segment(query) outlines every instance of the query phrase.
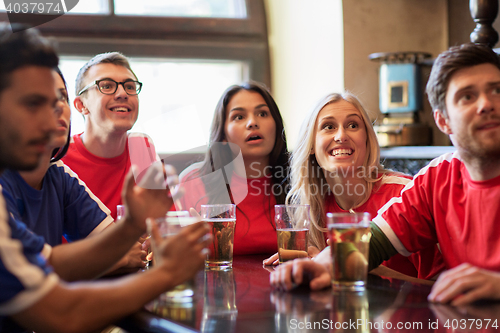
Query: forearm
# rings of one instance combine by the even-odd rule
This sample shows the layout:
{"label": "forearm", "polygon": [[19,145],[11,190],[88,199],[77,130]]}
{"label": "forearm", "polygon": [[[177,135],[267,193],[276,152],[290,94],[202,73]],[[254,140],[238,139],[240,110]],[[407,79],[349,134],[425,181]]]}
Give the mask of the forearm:
{"label": "forearm", "polygon": [[318,253],[312,260],[326,267],[330,270],[331,270],[332,263],[331,250],[330,246],[326,246],[320,253]]}
{"label": "forearm", "polygon": [[66,284],[59,284],[47,295],[33,306],[12,317],[22,325],[37,332],[89,332],[98,330],[123,317],[137,311],[145,304],[153,299],[163,291],[173,288],[178,282],[172,274],[160,269],[154,269],[144,273],[131,275],[121,279],[90,283]]}
{"label": "forearm", "polygon": [[389,240],[376,224],[370,222],[372,235],[371,235],[369,251],[369,271],[377,267],[384,261],[390,259],[393,255],[397,254],[397,251]]}
{"label": "forearm", "polygon": [[163,240],[155,226],[151,226],[157,253],[160,257],[154,268],[145,272],[131,275],[115,280],[103,280],[96,282],[85,282],[69,284],[60,283],[39,301],[27,309],[13,316],[14,320],[29,329],[38,332],[89,332],[98,330],[121,318],[134,312],[163,292],[191,278],[203,267],[206,256],[206,248],[210,239],[206,237],[209,229],[205,223],[198,223],[185,227],[176,235]]}
{"label": "forearm", "polygon": [[54,268],[55,272],[63,279],[67,281],[72,281],[96,278],[101,275],[124,256],[127,252],[138,239],[142,231],[138,230],[126,223],[122,222],[111,228],[106,228],[102,233],[76,242],[60,245],[53,248],[49,261]]}

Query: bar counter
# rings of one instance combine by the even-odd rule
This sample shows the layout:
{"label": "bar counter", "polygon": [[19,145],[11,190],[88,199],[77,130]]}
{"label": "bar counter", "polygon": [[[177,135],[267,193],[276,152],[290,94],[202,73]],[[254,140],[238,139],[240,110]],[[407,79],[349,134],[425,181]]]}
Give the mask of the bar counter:
{"label": "bar counter", "polygon": [[141,311],[120,321],[117,325],[129,332],[203,332],[207,333],[238,332],[256,332],[260,333],[279,332],[498,332],[500,323],[500,302],[484,302],[461,308],[429,303],[426,298],[432,288],[427,285],[369,274],[367,289],[363,292],[335,292],[330,289],[313,292],[302,286],[291,292],[276,291],[270,287],[269,280],[270,268],[262,266],[262,261],[266,256],[255,255],[235,257],[232,271],[200,271],[196,278],[196,292],[192,303],[170,304],[161,296],[149,304]]}

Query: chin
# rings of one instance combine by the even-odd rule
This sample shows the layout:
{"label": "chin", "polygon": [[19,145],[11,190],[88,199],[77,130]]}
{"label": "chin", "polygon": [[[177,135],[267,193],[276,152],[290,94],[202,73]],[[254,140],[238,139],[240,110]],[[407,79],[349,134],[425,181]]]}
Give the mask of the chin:
{"label": "chin", "polygon": [[24,161],[21,163],[15,164],[8,167],[19,171],[31,171],[35,169],[39,166],[39,158],[37,158],[36,161]]}
{"label": "chin", "polygon": [[67,135],[67,133],[65,137],[64,135],[64,138],[59,138],[55,140],[54,141],[52,144],[52,148],[48,148],[49,151],[51,151],[57,148],[59,148],[63,147],[66,143]]}

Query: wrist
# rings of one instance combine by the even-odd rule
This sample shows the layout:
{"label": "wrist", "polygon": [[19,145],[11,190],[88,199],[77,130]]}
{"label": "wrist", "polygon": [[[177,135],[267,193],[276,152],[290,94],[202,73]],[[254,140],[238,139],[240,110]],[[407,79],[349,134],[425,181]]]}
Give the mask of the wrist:
{"label": "wrist", "polygon": [[132,218],[128,217],[126,217],[117,225],[121,226],[124,237],[130,237],[130,238],[135,240],[136,241],[147,231],[146,228],[142,228],[138,226]]}

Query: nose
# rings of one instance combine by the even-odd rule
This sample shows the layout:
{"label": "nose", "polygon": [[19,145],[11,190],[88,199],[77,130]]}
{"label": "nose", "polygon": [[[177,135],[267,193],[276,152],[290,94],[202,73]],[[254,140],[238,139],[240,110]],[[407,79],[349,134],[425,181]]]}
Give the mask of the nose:
{"label": "nose", "polygon": [[64,103],[64,101],[60,99],[59,99],[57,103],[56,102],[55,111],[56,119],[60,117],[63,111]]}
{"label": "nose", "polygon": [[57,102],[54,110],[54,105],[48,105],[45,107],[43,112],[39,112],[38,115],[39,115],[38,120],[39,127],[45,135],[50,136],[56,131],[57,127],[57,121],[62,112],[62,107],[57,105],[61,102]]}
{"label": "nose", "polygon": [[492,97],[488,94],[484,93],[480,95],[478,103],[478,108],[477,110],[478,114],[485,114],[489,113],[494,110],[494,104],[492,100]]}
{"label": "nose", "polygon": [[335,142],[340,143],[342,143],[348,141],[348,136],[346,131],[344,127],[343,126],[339,126],[337,131],[335,133],[334,138]]}
{"label": "nose", "polygon": [[124,99],[128,99],[128,95],[129,96],[125,91],[125,87],[124,89],[123,82],[122,84],[118,84],[117,89],[114,95],[115,99],[123,98]]}
{"label": "nose", "polygon": [[257,117],[250,115],[248,118],[247,124],[247,128],[250,129],[255,128],[259,128],[258,123]]}

